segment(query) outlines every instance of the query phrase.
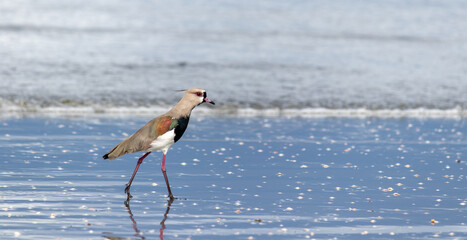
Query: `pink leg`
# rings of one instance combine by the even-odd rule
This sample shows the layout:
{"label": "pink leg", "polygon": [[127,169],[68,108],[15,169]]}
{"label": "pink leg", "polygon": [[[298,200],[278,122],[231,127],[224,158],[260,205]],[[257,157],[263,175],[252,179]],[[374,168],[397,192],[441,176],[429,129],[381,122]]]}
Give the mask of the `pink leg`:
{"label": "pink leg", "polygon": [[130,193],[130,188],[133,180],[138,170],[140,165],[143,161],[144,158],[152,152],[148,152],[142,156],[138,161],[135,169],[132,176],[127,184],[126,183],[125,193],[127,193],[127,198],[126,203],[128,203],[129,199],[133,198],[132,197],[132,195]]}
{"label": "pink leg", "polygon": [[175,199],[172,194],[169,183],[166,172],[165,163],[165,159],[166,155],[164,154],[163,153],[163,158],[162,165],[161,169],[163,173],[167,187],[169,195],[168,196],[171,200]]}

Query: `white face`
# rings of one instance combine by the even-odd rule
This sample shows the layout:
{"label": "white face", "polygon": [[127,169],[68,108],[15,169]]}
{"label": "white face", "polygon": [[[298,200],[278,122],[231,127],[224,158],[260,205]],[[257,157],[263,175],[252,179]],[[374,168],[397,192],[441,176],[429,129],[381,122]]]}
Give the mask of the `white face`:
{"label": "white face", "polygon": [[199,104],[203,103],[204,99],[205,91],[200,89],[193,92],[193,93],[197,98],[199,103],[197,104]]}
{"label": "white face", "polygon": [[197,101],[198,103],[198,105],[204,102],[210,103],[214,105],[214,102],[212,101],[208,98],[207,97],[206,91],[202,89],[200,89],[194,88],[196,89],[192,89],[188,90],[188,94],[189,94],[191,99],[193,99],[193,101]]}

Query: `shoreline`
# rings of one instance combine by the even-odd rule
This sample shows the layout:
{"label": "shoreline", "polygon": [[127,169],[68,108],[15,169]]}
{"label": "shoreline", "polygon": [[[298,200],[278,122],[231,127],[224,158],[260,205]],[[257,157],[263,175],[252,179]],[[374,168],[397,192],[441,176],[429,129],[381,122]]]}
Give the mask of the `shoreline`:
{"label": "shoreline", "polygon": [[[268,118],[336,118],[380,118],[384,119],[413,118],[417,118],[436,119],[440,118],[453,119],[463,119],[467,118],[467,111],[461,107],[446,109],[431,109],[425,108],[403,109],[369,109],[365,108],[345,109],[313,108],[293,109],[268,108],[264,109],[219,107],[215,109],[205,107],[201,107],[196,109],[193,115],[204,116],[210,116],[230,118],[249,118],[253,117]],[[90,107],[55,107],[33,108],[7,107],[3,109],[0,108],[0,119],[24,117],[80,117],[107,117],[116,118],[128,116],[150,116],[159,115],[165,113],[172,106],[136,107],[111,107],[109,108],[88,106]]]}

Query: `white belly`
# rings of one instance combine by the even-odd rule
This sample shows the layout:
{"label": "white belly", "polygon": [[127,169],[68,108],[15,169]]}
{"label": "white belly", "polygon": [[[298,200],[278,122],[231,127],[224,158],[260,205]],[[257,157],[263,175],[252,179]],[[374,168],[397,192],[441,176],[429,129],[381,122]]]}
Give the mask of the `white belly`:
{"label": "white belly", "polygon": [[161,151],[165,154],[166,154],[168,149],[174,144],[175,130],[174,128],[173,130],[169,131],[164,134],[159,136],[150,144],[151,146],[149,150],[150,151]]}

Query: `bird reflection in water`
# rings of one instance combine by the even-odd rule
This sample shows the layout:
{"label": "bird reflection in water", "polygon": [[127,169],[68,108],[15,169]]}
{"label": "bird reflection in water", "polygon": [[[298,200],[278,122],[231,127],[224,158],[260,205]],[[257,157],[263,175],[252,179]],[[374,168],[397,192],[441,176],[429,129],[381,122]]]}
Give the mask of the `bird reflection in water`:
{"label": "bird reflection in water", "polygon": [[166,227],[165,225],[165,221],[167,220],[171,205],[173,203],[174,199],[172,198],[168,200],[168,203],[166,211],[164,214],[163,220],[160,223],[161,226],[160,231],[160,239],[163,240],[163,233]]}
{"label": "bird reflection in water", "polygon": [[[132,221],[132,225],[135,232],[134,236],[138,239],[142,239],[144,240],[145,238],[142,234],[140,230],[138,229],[136,220],[132,217],[134,216],[132,212],[130,207],[129,202],[125,201],[125,205],[127,210],[129,214],[130,220]],[[172,198],[168,200],[168,202],[167,207],[162,220],[160,223],[161,226],[160,231],[160,239],[162,240],[164,239],[163,234],[166,227],[165,225],[165,221],[167,220],[170,209],[171,206],[174,200]]]}
{"label": "bird reflection in water", "polygon": [[132,225],[135,232],[134,236],[139,239],[145,239],[145,237],[143,236],[141,236],[141,232],[140,231],[137,227],[137,223],[135,219],[133,218],[133,214],[132,212],[128,201],[125,201],[125,205],[130,217],[131,221],[132,221]]}

